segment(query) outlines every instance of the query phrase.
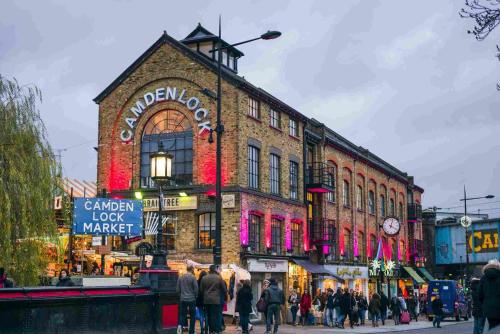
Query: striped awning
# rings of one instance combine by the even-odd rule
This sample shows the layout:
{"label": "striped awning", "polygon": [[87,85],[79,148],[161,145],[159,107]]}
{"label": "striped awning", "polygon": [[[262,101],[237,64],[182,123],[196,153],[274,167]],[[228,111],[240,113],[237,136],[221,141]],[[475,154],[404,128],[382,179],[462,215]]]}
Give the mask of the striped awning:
{"label": "striped awning", "polygon": [[419,267],[418,269],[428,281],[430,281],[435,280],[435,279],[428,271],[425,267]]}
{"label": "striped awning", "polygon": [[65,193],[70,196],[77,197],[96,197],[97,191],[97,186],[95,182],[86,181],[68,178],[64,178],[62,182],[62,187]]}
{"label": "striped awning", "polygon": [[421,278],[415,270],[411,267],[403,267],[405,270],[412,278],[417,284],[421,284],[425,283],[425,280]]}

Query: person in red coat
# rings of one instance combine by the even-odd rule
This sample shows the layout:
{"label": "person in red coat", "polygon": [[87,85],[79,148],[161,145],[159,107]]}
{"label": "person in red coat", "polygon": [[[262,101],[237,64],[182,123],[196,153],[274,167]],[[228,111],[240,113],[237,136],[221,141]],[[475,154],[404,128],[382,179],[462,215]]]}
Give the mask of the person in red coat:
{"label": "person in red coat", "polygon": [[311,296],[308,291],[309,290],[305,289],[304,292],[301,297],[300,302],[300,316],[301,322],[303,326],[307,323],[309,315],[309,312],[311,308],[312,301]]}

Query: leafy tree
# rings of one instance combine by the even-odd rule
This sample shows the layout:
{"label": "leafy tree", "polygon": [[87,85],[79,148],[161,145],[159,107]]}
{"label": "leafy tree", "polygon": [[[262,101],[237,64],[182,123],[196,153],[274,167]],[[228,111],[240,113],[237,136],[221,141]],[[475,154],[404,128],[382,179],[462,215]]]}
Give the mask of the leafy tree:
{"label": "leafy tree", "polygon": [[[466,8],[462,8],[459,15],[464,18],[471,18],[476,22],[473,30],[466,31],[470,34],[473,34],[478,41],[483,41],[500,23],[500,0],[466,0],[465,2]],[[496,56],[500,61],[500,48],[497,44],[497,52]],[[497,90],[500,90],[500,84],[497,82]]]}
{"label": "leafy tree", "polygon": [[47,264],[47,258],[44,247],[44,240],[55,235],[56,230],[52,205],[52,197],[56,187],[59,167],[47,139],[46,129],[42,121],[36,105],[42,101],[40,91],[37,87],[20,86],[16,80],[8,80],[0,75],[0,266],[5,268],[18,286],[36,285]]}

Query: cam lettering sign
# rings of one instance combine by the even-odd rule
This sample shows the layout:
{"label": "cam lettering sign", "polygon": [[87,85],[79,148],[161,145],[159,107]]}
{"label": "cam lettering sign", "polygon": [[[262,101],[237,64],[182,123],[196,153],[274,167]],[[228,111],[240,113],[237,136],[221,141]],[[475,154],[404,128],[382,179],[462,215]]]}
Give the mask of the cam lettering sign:
{"label": "cam lettering sign", "polygon": [[199,98],[195,96],[190,96],[185,89],[166,86],[168,87],[159,87],[152,91],[147,92],[139,99],[135,103],[128,111],[128,113],[125,118],[125,123],[123,127],[120,131],[120,139],[124,142],[128,142],[133,139],[135,128],[138,120],[143,112],[149,107],[157,103],[165,101],[175,101],[184,105],[194,114],[194,118],[198,123],[198,133],[201,134],[211,129],[210,124],[209,111],[207,108],[203,107]]}
{"label": "cam lettering sign", "polygon": [[100,198],[76,198],[74,202],[73,217],[73,227],[72,234],[105,235],[130,236],[142,235],[143,218],[142,217],[143,211],[142,202],[137,200],[119,200]]}
{"label": "cam lettering sign", "polygon": [[[177,197],[164,197],[163,202],[163,208],[162,206],[163,211],[191,210],[197,209],[197,196],[179,196]],[[148,198],[143,200],[143,207],[145,212],[152,211],[158,211],[159,209],[158,205],[160,200],[157,198]]]}
{"label": "cam lettering sign", "polygon": [[288,261],[284,260],[259,259],[248,259],[247,263],[249,272],[288,272]]}
{"label": "cam lettering sign", "polygon": [[472,232],[467,232],[467,241],[468,251],[471,253],[485,253],[498,252],[498,229],[489,229],[485,230],[479,230]]}

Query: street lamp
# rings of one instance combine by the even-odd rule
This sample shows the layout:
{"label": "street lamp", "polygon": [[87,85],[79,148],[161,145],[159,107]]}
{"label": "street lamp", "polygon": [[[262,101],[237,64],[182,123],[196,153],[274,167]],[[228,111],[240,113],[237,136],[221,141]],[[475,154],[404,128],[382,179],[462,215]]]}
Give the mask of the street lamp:
{"label": "street lamp", "polygon": [[[222,264],[221,233],[222,207],[221,186],[221,162],[222,158],[221,139],[224,129],[221,119],[222,91],[221,92],[222,60],[222,51],[233,47],[261,39],[266,40],[271,40],[280,37],[282,32],[276,31],[269,31],[256,38],[225,46],[222,45],[221,32],[221,17],[219,17],[219,31],[218,36],[220,45],[209,52],[217,52],[217,93],[215,98],[217,102],[216,125],[215,130],[211,130],[210,133],[209,142],[213,141],[212,136],[212,132],[215,131],[217,135],[216,142],[216,205],[215,212],[216,210],[215,242],[215,246],[213,250],[213,260],[214,264],[218,265]],[[214,98],[213,94],[208,94],[207,89],[203,89],[203,92]]]}
{"label": "street lamp", "polygon": [[[465,284],[468,285],[469,281],[469,260],[468,243],[467,236],[468,228],[471,224],[471,220],[467,215],[467,201],[481,199],[491,199],[495,197],[494,195],[490,195],[479,197],[473,197],[467,198],[466,189],[464,184],[464,197],[459,200],[464,202],[464,216],[461,220],[461,224],[465,229],[465,246],[466,254],[465,277]],[[472,244],[473,242],[473,235],[472,237]]]}
{"label": "street lamp", "polygon": [[169,269],[167,265],[167,259],[168,251],[163,246],[163,219],[162,221],[163,213],[163,191],[162,186],[170,180],[172,176],[172,156],[165,151],[161,142],[159,144],[158,152],[154,153],[150,155],[151,167],[150,175],[157,185],[158,189],[158,223],[156,241],[155,249],[153,253],[152,269]]}

